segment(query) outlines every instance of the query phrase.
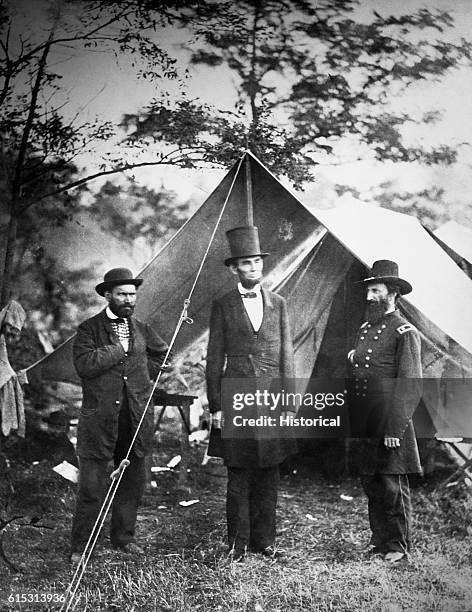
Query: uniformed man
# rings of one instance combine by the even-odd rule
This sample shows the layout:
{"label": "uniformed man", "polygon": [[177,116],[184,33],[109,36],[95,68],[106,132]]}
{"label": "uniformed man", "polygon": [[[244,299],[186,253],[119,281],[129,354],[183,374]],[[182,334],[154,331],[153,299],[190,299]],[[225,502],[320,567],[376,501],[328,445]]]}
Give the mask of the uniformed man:
{"label": "uniformed man", "polygon": [[[264,259],[268,254],[261,252],[257,228],[253,226],[235,228],[227,232],[231,255],[225,263],[239,280],[238,287],[214,301],[211,314],[206,376],[210,412],[213,416],[213,425],[219,426],[222,413],[230,420],[229,407],[222,402],[221,388],[223,379],[272,380],[289,381],[293,376],[293,350],[285,299],[260,286]],[[221,447],[216,451],[208,451],[223,457],[228,471],[227,504],[227,524],[230,552],[234,561],[243,562],[247,549],[272,558],[280,557],[280,552],[275,547],[277,493],[279,478],[279,464],[294,451],[294,442],[273,435],[259,437],[257,429],[237,438],[222,436]]]}
{"label": "uniformed man", "polygon": [[410,283],[399,277],[397,264],[387,259],[374,262],[371,275],[362,281],[366,285],[367,321],[360,327],[355,348],[348,355],[352,370],[350,397],[351,436],[358,439],[353,444],[363,487],[368,497],[369,518],[372,535],[373,552],[383,554],[386,561],[395,562],[405,557],[411,543],[411,506],[408,473],[420,473],[421,468],[412,417],[421,397],[421,350],[419,332],[402,317],[396,307],[397,298],[413,291]]}

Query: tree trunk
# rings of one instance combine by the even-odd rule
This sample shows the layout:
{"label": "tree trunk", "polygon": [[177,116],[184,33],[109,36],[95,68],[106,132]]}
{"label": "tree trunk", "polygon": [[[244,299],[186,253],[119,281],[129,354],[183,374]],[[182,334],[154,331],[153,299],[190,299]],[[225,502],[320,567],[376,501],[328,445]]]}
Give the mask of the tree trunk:
{"label": "tree trunk", "polygon": [[35,114],[46,68],[47,59],[49,54],[55,31],[59,18],[59,13],[57,9],[53,24],[50,30],[48,39],[38,62],[38,66],[31,94],[28,112],[23,130],[17,158],[15,165],[15,169],[11,192],[11,203],[10,207],[11,215],[9,224],[5,260],[3,282],[1,297],[1,304],[5,305],[11,297],[12,285],[12,279],[18,227],[18,218],[21,213],[19,202],[22,192],[22,175],[27,157],[29,140],[35,119]]}
{"label": "tree trunk", "polygon": [[3,280],[1,294],[1,301],[0,306],[3,308],[7,303],[11,297],[12,287],[12,275],[14,268],[14,260],[16,248],[16,244],[18,224],[18,218],[12,214],[10,220],[8,228],[7,242],[5,256],[5,260],[3,274]]}
{"label": "tree trunk", "polygon": [[249,80],[249,93],[251,112],[251,122],[250,131],[254,132],[257,128],[259,120],[259,110],[257,104],[256,98],[259,86],[256,73],[257,69],[257,40],[259,29],[259,20],[261,16],[261,0],[257,0],[254,4],[254,13],[251,37],[251,47],[250,54],[251,62]]}

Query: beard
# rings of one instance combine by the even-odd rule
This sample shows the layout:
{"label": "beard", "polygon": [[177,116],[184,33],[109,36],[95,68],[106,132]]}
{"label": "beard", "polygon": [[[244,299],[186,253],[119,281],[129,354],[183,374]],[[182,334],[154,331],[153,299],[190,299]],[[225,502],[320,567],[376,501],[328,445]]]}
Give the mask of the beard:
{"label": "beard", "polygon": [[134,309],[134,305],[129,304],[125,305],[117,303],[112,299],[109,303],[110,310],[118,317],[122,318],[126,318],[130,317],[133,313]]}
{"label": "beard", "polygon": [[380,298],[379,301],[372,301],[367,303],[366,313],[367,319],[370,323],[374,323],[382,318],[385,314],[389,307],[388,300],[384,298]]}
{"label": "beard", "polygon": [[251,289],[253,288],[260,283],[261,278],[257,279],[243,279],[245,280],[241,281],[241,285],[246,289]]}

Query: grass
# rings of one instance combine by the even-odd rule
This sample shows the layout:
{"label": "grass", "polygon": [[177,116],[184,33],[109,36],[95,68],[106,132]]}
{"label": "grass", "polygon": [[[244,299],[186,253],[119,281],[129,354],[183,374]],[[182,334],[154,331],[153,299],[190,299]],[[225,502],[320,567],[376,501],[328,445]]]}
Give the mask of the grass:
{"label": "grass", "polygon": [[[410,562],[391,567],[380,559],[368,557],[365,551],[369,535],[365,498],[356,480],[329,481],[302,464],[282,478],[278,510],[278,544],[287,551],[286,562],[274,563],[251,553],[246,563],[233,565],[225,557],[225,471],[218,466],[200,467],[203,450],[193,448],[188,490],[178,489],[178,473],[164,472],[156,475],[157,487],[147,494],[138,519],[138,542],[146,549],[144,558],[135,558],[111,551],[105,532],[83,580],[76,609],[85,611],[156,612],[299,612],[303,611],[370,612],[466,612],[472,610],[472,538],[471,534],[472,496],[462,488],[438,489],[427,483],[413,490],[415,540]],[[35,466],[15,466],[13,473],[15,492],[9,512],[25,516],[8,528],[5,538],[5,551],[21,570],[15,574],[0,561],[0,610],[30,611],[58,609],[44,604],[8,604],[8,595],[20,593],[63,593],[73,575],[67,561],[68,543],[75,488],[50,471],[51,465],[44,461]],[[163,441],[153,464],[162,465],[179,450],[175,440],[168,439]],[[181,499],[199,498],[199,504],[184,508],[177,504]],[[19,526],[18,522],[29,522],[34,516],[41,517],[34,526]],[[352,498],[343,501],[341,493]]]}

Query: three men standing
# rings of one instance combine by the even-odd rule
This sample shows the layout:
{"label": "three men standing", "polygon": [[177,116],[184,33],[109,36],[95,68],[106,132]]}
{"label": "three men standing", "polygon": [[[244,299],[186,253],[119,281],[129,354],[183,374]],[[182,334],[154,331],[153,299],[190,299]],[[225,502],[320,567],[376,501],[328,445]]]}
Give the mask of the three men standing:
{"label": "three men standing", "polygon": [[[228,418],[230,407],[223,404],[221,389],[223,379],[269,379],[288,380],[294,376],[293,350],[285,301],[282,297],[261,287],[263,260],[269,253],[261,253],[257,228],[253,226],[237,227],[227,232],[231,256],[224,262],[239,280],[237,287],[222,297],[214,301],[211,313],[206,375],[209,409],[213,416],[213,426],[220,427],[222,415]],[[246,438],[226,438],[223,433],[220,452],[228,471],[227,498],[226,502],[228,541],[233,561],[243,561],[247,549],[274,558],[278,556],[275,544],[277,489],[279,481],[279,465],[294,450],[292,441],[276,437],[252,435],[248,430]]]}
{"label": "three men standing", "polygon": [[398,297],[413,291],[410,283],[399,277],[397,264],[386,259],[374,262],[371,276],[363,280],[367,293],[367,320],[359,330],[355,349],[349,351],[348,358],[352,366],[353,384],[350,401],[352,437],[357,439],[355,447],[362,486],[368,497],[369,520],[372,533],[371,543],[374,551],[385,555],[386,561],[393,562],[402,559],[410,548],[411,538],[411,504],[408,474],[422,472],[412,420],[412,416],[420,401],[422,389],[421,345],[418,331],[400,315],[395,305]]}
{"label": "three men standing", "polygon": [[[116,469],[126,455],[151,391],[150,379],[156,375],[167,351],[167,345],[150,327],[132,316],[136,301],[136,290],[144,282],[125,268],[115,268],[105,274],[104,281],[97,285],[96,291],[107,300],[108,306],[98,314],[82,323],[78,329],[73,348],[74,364],[82,381],[83,401],[79,419],[77,453],[79,458],[80,478],[72,529],[71,548],[73,561],[78,561],[92,530],[108,485],[108,463],[113,460]],[[145,455],[149,450],[153,433],[153,415],[150,410],[146,415],[129,457],[130,463],[125,470],[113,503],[111,522],[111,542],[114,547],[127,552],[142,553],[134,541],[137,510],[145,485]]]}
{"label": "three men standing", "polygon": [[[367,290],[367,321],[361,326],[355,348],[347,355],[352,366],[354,384],[350,400],[353,437],[360,439],[358,458],[362,484],[369,501],[369,516],[374,550],[384,554],[387,561],[396,561],[404,557],[410,546],[411,503],[407,473],[422,472],[411,418],[421,398],[421,358],[419,333],[399,313],[395,306],[396,298],[413,290],[408,282],[398,276],[398,267],[394,262],[382,260],[374,263],[371,276],[363,280]],[[80,481],[72,532],[72,556],[78,560],[91,532],[102,503],[107,483],[108,463],[113,460],[116,468],[126,455],[151,390],[150,377],[156,373],[169,347],[152,329],[132,316],[136,299],[136,291],[143,279],[134,279],[129,269],[118,268],[109,271],[95,290],[109,302],[106,309],[80,325],[74,344],[74,363],[82,380],[83,402],[79,422],[77,451],[80,465]],[[231,256],[224,261],[239,281],[237,287],[212,303],[206,373],[209,407],[216,428],[231,408],[222,401],[222,383],[226,380],[266,381],[275,380],[288,387],[294,375],[294,359],[286,304],[283,298],[261,287],[263,260],[268,254],[261,252],[257,227],[247,226],[227,231]],[[243,561],[248,550],[273,558],[279,556],[275,544],[277,491],[279,480],[279,465],[295,450],[294,441],[276,435],[251,435],[249,431],[247,437],[222,437],[220,453],[228,470],[226,509],[229,548],[234,561]],[[130,464],[125,471],[114,501],[111,522],[111,542],[114,547],[130,552],[141,552],[134,539],[137,510],[145,483],[144,458],[152,440],[153,416],[150,412],[145,418],[129,457]]]}

